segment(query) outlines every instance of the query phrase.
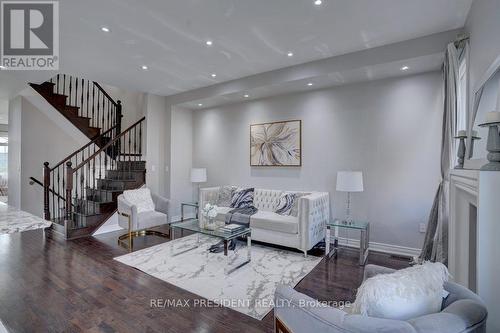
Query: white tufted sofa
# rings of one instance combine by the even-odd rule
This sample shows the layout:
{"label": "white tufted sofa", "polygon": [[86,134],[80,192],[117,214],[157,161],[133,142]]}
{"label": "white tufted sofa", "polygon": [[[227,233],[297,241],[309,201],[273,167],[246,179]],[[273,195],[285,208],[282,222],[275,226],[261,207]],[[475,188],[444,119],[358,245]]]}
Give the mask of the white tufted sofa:
{"label": "white tufted sofa", "polygon": [[[299,249],[305,253],[324,238],[325,225],[330,216],[329,201],[329,194],[326,192],[302,192],[310,194],[299,198],[298,213],[298,217],[290,216],[285,216],[274,213],[275,208],[283,190],[274,190],[260,189],[256,188],[254,195],[254,205],[259,211],[250,218],[250,226],[252,230],[252,239],[264,242]],[[207,203],[216,204],[218,196],[219,187],[201,188],[199,201],[200,207],[204,207]],[[217,220],[225,221],[225,214],[232,209],[228,207],[218,207],[218,213]],[[203,216],[200,216],[200,224],[203,223]]]}

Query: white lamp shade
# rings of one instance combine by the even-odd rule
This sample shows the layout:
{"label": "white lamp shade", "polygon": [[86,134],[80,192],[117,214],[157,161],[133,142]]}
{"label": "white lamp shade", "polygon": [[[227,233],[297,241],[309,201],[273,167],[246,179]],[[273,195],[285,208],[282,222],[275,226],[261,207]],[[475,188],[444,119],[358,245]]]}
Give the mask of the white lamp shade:
{"label": "white lamp shade", "polygon": [[199,183],[206,182],[207,180],[207,173],[206,168],[192,168],[191,171],[191,182],[194,183]]}
{"label": "white lamp shade", "polygon": [[338,171],[337,176],[336,191],[347,192],[361,192],[364,190],[363,185],[363,177],[362,172],[356,171]]}

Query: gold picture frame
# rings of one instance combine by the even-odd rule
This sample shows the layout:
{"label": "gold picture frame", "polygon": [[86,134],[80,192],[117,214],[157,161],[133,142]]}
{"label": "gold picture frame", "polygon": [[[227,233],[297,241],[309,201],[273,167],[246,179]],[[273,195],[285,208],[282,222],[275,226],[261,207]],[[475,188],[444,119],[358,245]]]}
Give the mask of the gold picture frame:
{"label": "gold picture frame", "polygon": [[298,167],[302,166],[302,120],[288,120],[254,124],[250,124],[250,166],[257,167]]}

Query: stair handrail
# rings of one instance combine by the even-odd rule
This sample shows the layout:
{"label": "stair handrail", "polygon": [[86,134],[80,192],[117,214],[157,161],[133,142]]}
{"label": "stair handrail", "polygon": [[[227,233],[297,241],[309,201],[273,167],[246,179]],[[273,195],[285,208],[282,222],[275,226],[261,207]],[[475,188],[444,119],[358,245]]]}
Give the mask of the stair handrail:
{"label": "stair handrail", "polygon": [[[105,171],[108,163],[111,159],[111,164],[120,162],[120,157],[129,157],[128,163],[132,161],[131,156],[132,155],[120,152],[122,147],[126,149],[127,141],[128,143],[129,154],[132,148],[132,130],[134,130],[134,153],[139,149],[139,154],[135,157],[141,156],[142,144],[142,122],[146,119],[143,117],[117,135],[110,141],[97,151],[78,164],[73,169],[71,161],[66,162],[65,207],[65,220],[71,220],[72,216],[72,210],[71,199],[76,197],[76,201],[84,193],[86,174],[88,179],[92,163],[94,164],[92,169],[95,172],[95,167],[98,156],[99,158],[99,169],[102,170],[102,159],[104,158]],[[108,150],[112,150],[117,148],[117,154],[114,158],[108,159]],[[137,140],[137,128],[139,128],[139,140]],[[74,189],[76,196],[72,195]],[[96,179],[94,174],[92,178]],[[87,164],[88,168],[84,168]],[[139,146],[136,145],[139,141]],[[77,185],[74,187],[74,182]]]}
{"label": "stair handrail", "polygon": [[127,133],[133,128],[143,121],[145,120],[145,116],[140,119],[131,125],[126,129],[114,138],[104,146],[82,162],[78,164],[75,168],[72,168],[73,172],[74,172],[79,169],[93,159],[102,152],[113,145],[113,144]]}
{"label": "stair handrail", "polygon": [[[95,86],[107,97],[110,101],[111,102],[116,106],[118,106],[119,103],[115,102],[113,98],[106,92],[98,82],[94,81],[92,81]],[[120,102],[119,100],[118,102]]]}
{"label": "stair handrail", "polygon": [[117,128],[117,125],[115,125],[86,144],[62,160],[53,167],[50,168],[50,171],[52,171],[63,164],[69,160],[77,154],[89,147],[92,144],[94,144],[103,137],[105,137],[105,135],[109,133],[113,130]]}

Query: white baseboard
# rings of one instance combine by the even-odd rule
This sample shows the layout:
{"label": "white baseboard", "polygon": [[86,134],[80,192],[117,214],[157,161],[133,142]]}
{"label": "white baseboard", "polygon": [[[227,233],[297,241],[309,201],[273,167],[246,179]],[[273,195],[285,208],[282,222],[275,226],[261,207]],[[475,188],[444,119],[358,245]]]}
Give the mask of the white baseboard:
{"label": "white baseboard", "polygon": [[[369,242],[369,249],[373,251],[381,252],[385,253],[398,255],[412,258],[419,255],[421,251],[420,249],[401,246],[383,243],[373,242]],[[360,241],[357,239],[350,239],[343,237],[339,237],[339,245],[350,246],[350,247],[359,248],[360,246]]]}

